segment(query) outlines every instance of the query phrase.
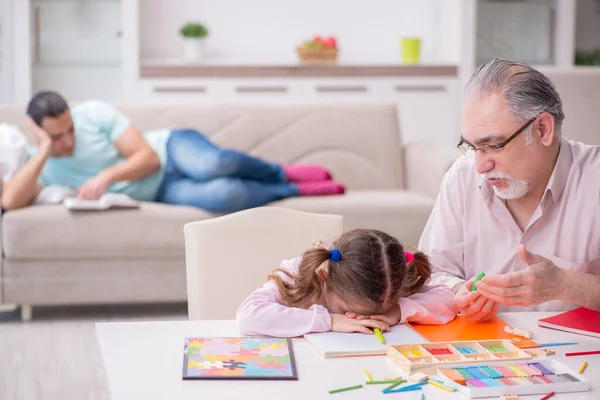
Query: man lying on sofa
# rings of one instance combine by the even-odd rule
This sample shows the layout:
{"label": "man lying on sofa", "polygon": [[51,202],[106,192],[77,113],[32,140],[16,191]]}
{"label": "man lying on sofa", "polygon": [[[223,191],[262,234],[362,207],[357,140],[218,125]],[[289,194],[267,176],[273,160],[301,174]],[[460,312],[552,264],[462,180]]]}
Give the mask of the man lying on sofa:
{"label": "man lying on sofa", "polygon": [[[159,130],[142,134],[128,119],[113,107],[99,101],[87,101],[70,110],[62,96],[54,92],[40,92],[33,97],[27,108],[30,135],[36,143],[35,147],[27,150],[21,162],[20,152],[25,153],[26,140],[15,138],[11,143],[22,143],[21,147],[13,146],[0,152],[0,166],[4,165],[1,205],[4,210],[17,209],[31,204],[46,185],[64,185],[77,191],[78,196],[84,199],[97,199],[106,191],[124,193],[138,200],[191,205],[215,212],[232,212],[261,205],[283,198],[307,195],[332,195],[344,193],[344,186],[332,180],[329,172],[317,165],[301,165],[285,166],[257,158],[235,150],[217,148],[203,133],[191,129]],[[6,132],[19,132],[13,129]]]}
{"label": "man lying on sofa", "polygon": [[[564,118],[561,100],[551,81],[538,71],[526,65],[497,59],[477,69],[467,87],[462,118],[463,134],[459,146],[467,155],[456,161],[443,180],[441,191],[420,241],[419,248],[430,256],[434,267],[433,282],[445,284],[455,291],[461,313],[479,321],[494,317],[500,304],[532,311],[549,311],[564,310],[579,306],[600,310],[600,148],[561,138],[561,125]],[[473,278],[481,272],[487,275],[475,285],[480,296],[472,302],[466,297],[473,285]]]}

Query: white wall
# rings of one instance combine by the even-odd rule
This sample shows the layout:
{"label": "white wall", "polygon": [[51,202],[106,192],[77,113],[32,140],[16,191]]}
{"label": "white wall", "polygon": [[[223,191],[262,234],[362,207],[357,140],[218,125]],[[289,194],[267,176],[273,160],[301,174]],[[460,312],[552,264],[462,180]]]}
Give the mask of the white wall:
{"label": "white wall", "polygon": [[103,65],[115,66],[120,63],[121,53],[120,49],[121,11],[120,1],[114,0],[92,1],[59,1],[33,0],[32,5],[32,11],[39,16],[39,35],[34,35],[33,39],[39,46],[39,58],[33,61],[43,65],[92,65],[96,67]]}
{"label": "white wall", "polygon": [[[440,31],[445,25],[440,24],[440,15],[441,4],[450,0],[378,0],[370,2],[362,0],[266,0],[242,1],[238,0],[141,0],[140,5],[140,17],[141,55],[143,59],[180,58],[182,53],[182,44],[178,32],[182,24],[191,20],[198,20],[207,25],[212,33],[207,44],[208,55],[213,58],[271,61],[289,61],[295,59],[294,49],[296,45],[316,34],[337,36],[341,48],[340,61],[399,61],[399,41],[402,36],[420,36],[423,42],[422,57],[423,62],[445,62],[440,56],[440,38],[445,33]],[[459,60],[454,54],[454,63]]]}
{"label": "white wall", "polygon": [[13,48],[12,52],[13,60],[13,75],[12,73],[14,95],[13,102],[23,104],[28,102],[32,93],[31,78],[31,65],[30,26],[29,19],[30,8],[29,1],[19,0],[12,0],[12,16],[13,20],[12,24],[13,30],[12,34]]}
{"label": "white wall", "polygon": [[13,101],[12,68],[12,16],[11,1],[9,0],[0,0],[0,104],[9,104]]}
{"label": "white wall", "polygon": [[600,49],[600,0],[577,0],[576,29],[576,49],[587,51]]}
{"label": "white wall", "polygon": [[89,66],[82,67],[74,66],[60,66],[56,67],[35,67],[33,70],[33,85],[34,91],[49,90],[57,90],[70,101],[76,102],[91,99],[98,99],[106,101],[115,102],[120,100],[122,95],[121,76],[121,68],[118,66],[114,67],[108,66],[97,67]]}

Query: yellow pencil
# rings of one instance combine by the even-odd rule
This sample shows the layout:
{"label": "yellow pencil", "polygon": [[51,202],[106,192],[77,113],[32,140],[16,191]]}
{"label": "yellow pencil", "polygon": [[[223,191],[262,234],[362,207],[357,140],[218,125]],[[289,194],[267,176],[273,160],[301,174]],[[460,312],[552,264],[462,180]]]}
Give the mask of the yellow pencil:
{"label": "yellow pencil", "polygon": [[455,392],[456,390],[447,386],[443,385],[431,380],[428,380],[428,383],[444,390],[451,392]]}
{"label": "yellow pencil", "polygon": [[374,332],[378,339],[381,344],[384,344],[385,342],[384,337],[383,339],[382,331],[378,328],[374,328]]}
{"label": "yellow pencil", "polygon": [[371,381],[373,380],[372,377],[367,369],[364,370],[367,380],[367,381]]}
{"label": "yellow pencil", "polygon": [[421,355],[421,354],[418,350],[414,349],[409,351],[415,356],[420,357]]}
{"label": "yellow pencil", "polygon": [[584,362],[580,368],[578,372],[580,374],[582,374],[585,370],[588,364],[587,362]]}

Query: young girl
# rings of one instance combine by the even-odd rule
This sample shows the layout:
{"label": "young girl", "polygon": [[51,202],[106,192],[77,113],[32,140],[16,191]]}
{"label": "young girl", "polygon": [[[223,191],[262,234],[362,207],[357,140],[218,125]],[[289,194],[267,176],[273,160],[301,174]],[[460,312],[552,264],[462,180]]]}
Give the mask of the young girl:
{"label": "young girl", "polygon": [[431,266],[426,255],[420,252],[412,253],[405,251],[397,239],[381,231],[369,229],[355,229],[342,234],[329,249],[319,244],[305,252],[302,257],[283,261],[280,267],[271,274],[267,283],[261,288],[253,292],[240,306],[236,315],[241,335],[268,335],[278,337],[293,337],[312,332],[361,332],[372,335],[371,328],[379,328],[387,332],[396,323],[411,321],[428,324],[445,324],[454,318],[457,310],[453,298],[453,293],[444,286],[432,286],[424,285],[431,275]]}

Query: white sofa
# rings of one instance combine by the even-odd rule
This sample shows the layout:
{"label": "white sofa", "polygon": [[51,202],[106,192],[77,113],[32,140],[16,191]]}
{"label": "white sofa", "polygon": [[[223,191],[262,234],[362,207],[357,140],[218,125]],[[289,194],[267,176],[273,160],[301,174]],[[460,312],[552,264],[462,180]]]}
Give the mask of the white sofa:
{"label": "white sofa", "polygon": [[[264,158],[285,163],[317,163],[329,168],[337,179],[347,185],[348,192],[342,196],[291,198],[271,204],[301,210],[343,215],[345,228],[368,227],[381,229],[397,236],[406,245],[416,245],[431,210],[443,175],[459,154],[455,147],[433,143],[412,143],[402,148],[396,105],[379,103],[264,104],[173,105],[116,105],[143,131],[158,128],[190,127],[203,131],[218,145],[243,150]],[[71,213],[59,205],[34,206],[4,213],[0,219],[3,251],[1,262],[1,302],[28,305],[90,303],[177,302],[186,300],[185,265],[183,229],[184,223],[215,217],[211,213],[192,207],[144,203],[140,210],[126,210],[91,213]],[[0,122],[24,126],[24,107],[0,107]]]}

